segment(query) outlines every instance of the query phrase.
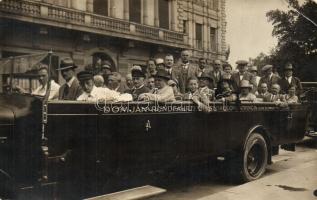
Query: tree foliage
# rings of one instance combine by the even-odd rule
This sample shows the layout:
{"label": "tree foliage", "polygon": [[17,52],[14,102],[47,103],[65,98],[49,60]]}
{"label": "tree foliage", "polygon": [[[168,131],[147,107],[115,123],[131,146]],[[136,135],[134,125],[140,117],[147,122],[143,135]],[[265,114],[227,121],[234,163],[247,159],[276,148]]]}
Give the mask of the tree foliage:
{"label": "tree foliage", "polygon": [[291,62],[296,69],[297,74],[302,80],[309,81],[317,81],[317,27],[311,22],[307,18],[317,23],[317,4],[312,0],[306,0],[301,6],[297,0],[289,0],[290,9],[286,11],[278,10],[272,10],[267,13],[268,20],[272,23],[273,27],[272,35],[278,38],[278,43],[275,49],[271,53],[271,55],[265,58],[277,67],[280,72],[282,68],[286,63]]}

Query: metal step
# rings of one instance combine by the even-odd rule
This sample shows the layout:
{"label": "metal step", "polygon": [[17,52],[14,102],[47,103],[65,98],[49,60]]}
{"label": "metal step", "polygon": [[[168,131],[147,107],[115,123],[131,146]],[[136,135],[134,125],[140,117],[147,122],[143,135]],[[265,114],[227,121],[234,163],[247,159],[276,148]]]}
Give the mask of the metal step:
{"label": "metal step", "polygon": [[145,186],[134,188],[117,192],[103,195],[89,198],[84,200],[134,200],[147,198],[153,196],[166,192],[166,190],[161,188],[149,185],[145,185]]}

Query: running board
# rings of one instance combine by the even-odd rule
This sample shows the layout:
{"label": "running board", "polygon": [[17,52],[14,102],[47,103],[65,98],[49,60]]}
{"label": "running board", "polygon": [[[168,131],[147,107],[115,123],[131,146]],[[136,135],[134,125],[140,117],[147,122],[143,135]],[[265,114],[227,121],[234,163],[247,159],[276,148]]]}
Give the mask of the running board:
{"label": "running board", "polygon": [[166,190],[161,188],[148,185],[144,185],[146,186],[138,187],[134,188],[117,192],[89,198],[85,199],[86,200],[119,200],[117,199],[124,200],[134,200],[141,199],[154,196],[166,192]]}

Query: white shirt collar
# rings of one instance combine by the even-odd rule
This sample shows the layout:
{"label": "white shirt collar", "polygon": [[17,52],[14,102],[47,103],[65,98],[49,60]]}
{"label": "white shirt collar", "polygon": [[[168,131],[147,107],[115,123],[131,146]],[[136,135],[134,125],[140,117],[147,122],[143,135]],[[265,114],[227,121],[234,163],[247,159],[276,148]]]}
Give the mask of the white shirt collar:
{"label": "white shirt collar", "polygon": [[75,79],[74,75],[66,84],[67,84],[70,88],[72,84]]}

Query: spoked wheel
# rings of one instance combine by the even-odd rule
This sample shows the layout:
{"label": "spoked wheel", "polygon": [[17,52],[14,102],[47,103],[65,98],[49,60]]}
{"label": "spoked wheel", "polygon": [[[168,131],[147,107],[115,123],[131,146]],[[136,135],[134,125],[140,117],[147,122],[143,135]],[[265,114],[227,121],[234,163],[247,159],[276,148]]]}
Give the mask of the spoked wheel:
{"label": "spoked wheel", "polygon": [[267,164],[268,158],[268,154],[267,145],[265,140],[262,135],[261,135],[257,133],[253,133],[248,139],[245,146],[243,153],[243,162],[241,167],[242,167],[240,172],[242,180],[247,181],[251,181],[257,179],[262,176],[265,171]]}

